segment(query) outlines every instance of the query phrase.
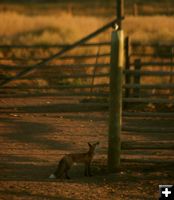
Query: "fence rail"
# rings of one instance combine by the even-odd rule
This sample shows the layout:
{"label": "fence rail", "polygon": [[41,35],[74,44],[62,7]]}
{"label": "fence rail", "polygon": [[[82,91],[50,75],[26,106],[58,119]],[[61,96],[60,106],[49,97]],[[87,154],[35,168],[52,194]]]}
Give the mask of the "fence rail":
{"label": "fence rail", "polygon": [[[43,60],[46,58],[44,57],[30,57],[26,58],[20,57],[0,57],[0,60],[7,60],[22,61],[31,61],[31,60],[35,61],[39,60]],[[60,60],[73,59],[85,59],[92,58],[96,58],[96,54],[91,54],[85,55],[87,54],[82,54],[80,55],[72,55],[62,56],[59,58]],[[109,57],[110,55],[110,53],[102,53],[97,55],[99,57]]]}
{"label": "fence rail", "polygon": [[[14,89],[19,91],[25,90],[49,90],[53,89],[56,91],[57,95],[74,96],[101,96],[108,97],[109,81],[110,65],[108,61],[110,55],[108,48],[111,43],[107,41],[99,42],[86,42],[90,38],[111,26],[115,20],[93,33],[72,45],[67,44],[53,45],[0,45],[0,51],[12,49],[26,49],[30,51],[30,49],[55,49],[63,49],[57,54],[51,55],[51,59],[59,58],[58,63],[47,63],[48,59],[41,55],[36,57],[30,55],[27,57],[14,56],[14,55],[1,56],[0,70],[8,71],[9,73],[0,76],[2,85],[12,80],[25,81],[33,81],[33,84],[26,86],[20,83],[13,86],[4,86],[1,91],[5,90],[9,91]],[[174,84],[173,80],[174,72],[173,65],[174,67],[173,51],[174,45],[163,45],[164,48],[169,48],[169,52],[162,51],[156,48],[161,47],[155,44],[149,45],[141,45],[130,43],[129,39],[125,39],[125,70],[123,70],[125,81],[123,85],[123,92],[125,96],[124,101],[128,103],[134,102],[173,103],[173,100],[171,100],[172,92],[174,88]],[[171,90],[170,100],[164,99],[154,99],[146,98],[141,95],[144,90],[149,92],[153,90],[163,91]],[[98,51],[96,53],[89,53],[73,54],[73,53],[64,55],[64,53],[76,47],[76,45],[84,48],[91,47],[97,47]],[[169,82],[153,83],[144,84],[143,77],[148,78],[155,77],[163,79],[170,79]],[[41,70],[35,73],[27,73],[35,69],[35,65],[32,66],[27,64],[16,64],[24,61],[24,62],[32,61],[38,60]],[[34,81],[41,79],[48,81],[48,84],[41,86],[34,83]],[[156,52],[144,52],[143,48],[154,48]],[[137,59],[139,56],[144,57],[154,57],[153,62],[147,58],[144,60]],[[70,79],[75,81],[80,79],[79,84],[68,82]],[[82,93],[75,91],[68,92],[68,88],[69,90],[78,89]],[[104,79],[106,82],[97,83],[99,79]],[[167,56],[164,60],[158,59],[161,56]],[[142,49],[142,51],[133,51],[134,48]],[[9,65],[8,60],[15,61],[10,64]],[[14,72],[18,74],[14,78],[13,74]],[[145,97],[152,95],[150,92]],[[161,93],[161,98],[166,95]],[[88,64],[88,59],[94,59],[89,62]],[[107,45],[107,50],[103,47]],[[103,59],[107,59],[105,63]],[[100,92],[96,92],[96,90],[100,90]],[[80,63],[80,58],[83,61]],[[66,95],[64,94],[67,92],[69,93]],[[66,92],[62,93],[65,89]],[[18,72],[19,69],[22,72]],[[79,59],[77,63],[77,59]]]}
{"label": "fence rail", "polygon": [[[174,66],[174,62],[142,62],[140,63],[141,67],[144,67],[149,66],[147,67],[152,66],[159,66],[157,67],[162,66]],[[135,65],[135,63],[130,63],[130,65]]]}
{"label": "fence rail", "polygon": [[34,70],[48,64],[48,63],[54,59],[59,57],[80,45],[84,44],[88,41],[93,38],[97,35],[104,32],[106,30],[112,26],[121,19],[116,19],[108,23],[99,29],[95,31],[81,39],[75,42],[71,45],[69,46],[64,48],[58,52],[53,55],[52,55],[48,57],[42,61],[33,65],[30,66],[20,72],[13,77],[3,81],[0,83],[0,87],[1,87],[10,82],[17,79],[18,78],[25,75]]}
{"label": "fence rail", "polygon": [[[65,48],[70,47],[73,45],[66,43],[68,44],[61,44],[49,45],[51,44],[47,45],[21,45],[23,44],[17,45],[0,45],[0,49],[9,49],[14,48],[25,49],[23,48],[29,49],[33,49],[37,48],[41,49],[56,48]],[[90,38],[87,38],[87,40],[85,36],[85,41],[82,41],[82,43],[78,43],[80,44],[77,46],[85,47],[90,46],[94,47],[92,46],[109,46],[110,44],[111,43],[107,41],[99,42],[83,43],[84,42],[89,40],[91,38],[98,34],[99,34],[103,31],[109,28],[115,23],[116,23],[117,20],[113,20],[113,21],[104,26],[100,29],[99,29],[93,33],[91,35],[90,33]]]}

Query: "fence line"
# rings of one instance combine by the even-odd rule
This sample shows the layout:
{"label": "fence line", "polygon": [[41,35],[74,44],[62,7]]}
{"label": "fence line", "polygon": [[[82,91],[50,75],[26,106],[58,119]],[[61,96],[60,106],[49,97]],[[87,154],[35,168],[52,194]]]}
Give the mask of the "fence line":
{"label": "fence line", "polygon": [[[51,79],[68,79],[83,78],[92,78],[93,76],[93,74],[82,74],[66,75],[67,74],[63,75],[51,76]],[[42,77],[36,76],[28,77],[28,76],[26,77],[21,77],[17,80],[29,79],[30,80],[34,79],[33,80],[38,78],[38,79]],[[99,74],[95,74],[95,77],[109,77],[109,73],[101,73]],[[47,74],[48,76],[48,73]]]}
{"label": "fence line", "polygon": [[[147,61],[135,60],[134,62],[130,62],[132,58],[131,56],[141,55],[141,53],[137,54],[130,51],[130,43],[128,39],[125,47],[126,53],[126,68],[123,72],[125,76],[125,82],[123,86],[124,92],[130,92],[125,97],[124,102],[146,102],[148,101],[153,102],[157,102],[156,98],[151,101],[147,98],[140,98],[141,96],[140,90],[151,90],[156,89],[165,90],[174,89],[174,82],[159,84],[141,84],[141,77],[148,76],[160,76],[158,77],[167,76],[173,77],[174,71],[171,69],[174,65],[172,58],[171,57],[171,62],[166,61],[162,62],[156,61],[151,62]],[[61,69],[65,69],[69,70],[71,68],[75,69],[76,68],[88,68],[97,67],[97,69],[104,68],[104,72],[95,73],[95,78],[100,78],[104,77],[108,79],[104,79],[105,81],[109,79],[109,68],[110,64],[102,62],[104,63],[98,63],[62,64],[43,64],[42,71],[39,72],[39,74],[29,74],[29,76],[23,76],[24,74],[20,72],[17,77],[13,79],[13,77],[5,78],[5,74],[1,76],[2,83],[12,79],[26,80],[42,79],[48,81],[53,80],[53,86],[23,86],[17,85],[13,87],[4,87],[4,89],[10,90],[15,89],[19,90],[30,89],[44,89],[49,90],[53,89],[59,91],[57,90],[80,89],[89,89],[94,88],[102,90],[102,87],[104,90],[108,89],[108,84],[89,84],[89,81],[86,80],[79,85],[73,85],[73,83],[67,83],[67,85],[62,85],[63,80],[68,81],[65,79],[75,79],[77,78],[82,79],[93,78],[94,74],[89,73],[82,72],[84,73],[78,73],[72,74],[68,71],[63,74],[60,74],[56,72],[56,68]],[[83,54],[81,55],[60,55],[59,59],[76,59],[87,58],[106,57],[110,55],[108,52],[106,53],[98,53],[97,55],[92,53],[88,55]],[[12,65],[0,64],[0,69],[8,70],[10,71],[24,68],[24,73],[26,69],[29,70],[30,66]],[[82,94],[76,93],[75,94],[71,93],[70,96],[76,95],[79,96],[102,96],[102,92],[96,93],[82,92]],[[160,66],[170,67],[170,70],[166,71],[162,71],[158,70],[158,71],[151,69],[147,70],[141,68],[144,67],[152,67],[150,66],[157,67],[162,67]],[[79,44],[82,46],[90,46],[92,47],[96,45],[102,46],[103,45],[109,45],[109,42],[100,42],[98,43],[91,43]],[[169,101],[166,99],[160,99],[157,103],[168,103],[173,102],[173,100]],[[34,45],[23,45],[23,47],[32,48]],[[44,46],[35,45],[36,48],[41,48]],[[45,61],[45,58],[42,58],[40,63]],[[20,59],[27,60],[31,58],[22,58]],[[51,47],[55,47],[58,45],[51,45]],[[137,96],[137,100],[134,98],[130,98]],[[21,45],[17,45],[15,47],[17,48]],[[62,95],[69,96],[64,94],[63,95],[58,93],[58,95]],[[103,96],[107,96],[106,92]],[[50,46],[45,45],[45,48]],[[0,48],[4,47],[2,44]],[[149,96],[147,92],[146,97]],[[33,59],[39,59],[38,57]],[[55,81],[57,78],[57,84]],[[170,54],[172,57],[173,53]],[[151,55],[150,53],[146,55]],[[55,72],[58,74],[56,76]],[[46,78],[43,77],[46,75]],[[64,47],[67,45],[63,45]],[[173,45],[170,46],[173,47]],[[133,93],[131,91],[132,89]],[[7,47],[11,46],[6,46]]]}
{"label": "fence line", "polygon": [[174,118],[174,112],[169,113],[171,112],[128,112],[124,111],[123,114],[123,116],[127,117],[131,117],[129,116],[134,117],[163,117],[170,118]]}
{"label": "fence line", "polygon": [[[28,49],[32,48],[30,49],[42,49],[47,48],[45,49],[52,48],[68,48],[72,46],[71,44],[63,44],[47,45],[25,45],[22,44],[18,45],[0,45],[0,49],[6,49],[13,48],[24,49],[24,48]],[[91,47],[96,46],[109,46],[110,44],[110,42],[106,41],[102,41],[104,42],[97,42],[85,43],[81,43],[76,46],[82,47],[93,46]],[[94,37],[104,31],[108,28],[112,26],[117,20],[113,20],[113,21],[104,26],[91,34],[90,33],[90,38],[84,41],[82,42],[84,42],[90,39],[93,37]],[[102,31],[99,30],[103,29],[102,30]],[[92,34],[92,37],[91,36]]]}
{"label": "fence line", "polygon": [[[93,63],[89,64],[84,64],[85,63],[81,64],[55,64],[45,65],[42,67],[47,68],[70,68],[68,67],[72,68],[83,67],[83,68],[90,67],[95,67],[93,66],[102,67],[109,67],[110,64],[108,63],[96,63],[98,64]],[[18,69],[24,68],[24,69],[29,67],[30,66],[25,66],[25,67],[21,65],[14,65],[16,66],[10,65],[1,65],[0,63],[0,69],[6,69],[10,70],[15,69],[13,70]]]}
{"label": "fence line", "polygon": [[123,101],[127,103],[163,103],[161,104],[166,103],[172,103],[172,104],[174,103],[174,99],[169,99],[165,98],[167,99],[163,98],[142,98],[138,97],[140,98],[124,98]]}
{"label": "fence line", "polygon": [[[72,55],[62,56],[59,58],[60,60],[71,59],[80,59],[85,58],[83,59],[92,58],[96,58],[96,54],[92,54],[86,55],[87,54],[83,54],[81,55]],[[27,58],[17,57],[0,57],[0,60],[13,60],[22,61],[37,60],[35,61],[39,60],[43,60],[46,58],[44,57],[31,57]],[[110,55],[110,53],[101,53],[103,54],[99,54],[98,57],[109,57]]]}
{"label": "fence line", "polygon": [[90,89],[91,87],[94,88],[98,88],[109,87],[109,85],[107,84],[98,84],[94,85],[88,84],[84,85],[86,84],[82,85],[74,85],[70,84],[72,85],[58,85],[50,88],[49,86],[45,87],[47,86],[36,87],[32,86],[33,87],[27,86],[20,86],[14,87],[16,86],[12,87],[8,86],[4,87],[4,89],[79,89],[77,88],[82,89]]}
{"label": "fence line", "polygon": [[61,56],[65,53],[84,43],[93,38],[97,35],[101,33],[106,30],[112,26],[121,19],[116,19],[105,25],[99,29],[88,35],[83,38],[82,39],[75,42],[71,45],[67,47],[64,48],[57,53],[56,53],[53,55],[34,65],[32,65],[29,67],[28,67],[22,71],[18,73],[18,74],[11,78],[9,78],[1,82],[0,85],[1,87],[10,82],[17,79],[18,78],[29,73],[30,72],[35,69],[43,66],[47,64],[52,60]]}
{"label": "fence line", "polygon": [[126,84],[125,83],[124,88],[130,88],[128,89],[133,88],[149,89],[169,89],[174,88],[174,84],[173,83],[169,84],[163,83],[165,84],[135,84],[131,83],[133,84]]}
{"label": "fence line", "polygon": [[[0,89],[19,89],[54,89],[75,88],[83,88],[90,89],[91,87],[94,88],[98,88],[109,87],[109,84],[105,83],[107,84],[99,84],[91,85],[93,84],[79,85],[65,85],[51,86],[53,87],[47,86],[48,87],[42,86],[10,86],[6,86]],[[125,84],[124,83],[123,88],[134,89],[138,88],[139,89],[144,89],[148,90],[155,89],[162,89],[160,90],[169,89],[174,89],[174,84],[153,84],[147,85],[149,84]],[[65,78],[70,78],[83,77],[83,76],[68,76]],[[29,77],[24,77],[19,79],[27,79],[31,80],[37,77],[32,78],[34,77],[28,78]],[[98,77],[108,76],[108,74],[104,75],[98,75]],[[94,75],[89,75],[89,77],[92,77]],[[56,79],[58,77],[53,77],[53,79]],[[85,76],[86,78],[86,75]]]}
{"label": "fence line", "polygon": [[[140,63],[142,67],[149,66],[159,66],[157,67],[162,66],[174,66],[174,62],[142,62]],[[130,63],[130,65],[135,65],[135,63]]]}
{"label": "fence line", "polygon": [[174,72],[168,71],[169,72],[165,71],[147,71],[133,70],[124,70],[124,73],[127,74],[134,75],[149,76],[167,76],[174,75]]}

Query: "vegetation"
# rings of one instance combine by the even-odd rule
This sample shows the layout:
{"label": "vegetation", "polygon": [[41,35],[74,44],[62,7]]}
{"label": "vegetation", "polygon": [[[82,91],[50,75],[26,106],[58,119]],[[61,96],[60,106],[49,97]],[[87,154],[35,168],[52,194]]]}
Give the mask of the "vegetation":
{"label": "vegetation", "polygon": [[[62,12],[57,15],[33,15],[31,16],[14,12],[0,12],[0,25],[1,27],[0,32],[1,44],[18,44],[22,43],[27,44],[50,44],[71,43],[74,41],[79,39],[90,32],[95,30],[110,20],[110,18],[106,19],[102,18],[103,17],[98,18],[90,16],[76,16],[66,12]],[[127,16],[124,22],[124,27],[126,34],[130,36],[133,41],[141,43],[153,42],[158,43],[169,43],[174,42],[174,36],[172,30],[174,26],[174,21],[173,17],[165,16],[157,16],[149,17],[141,16],[137,17],[131,16]],[[104,34],[97,40],[108,40],[108,34]]]}
{"label": "vegetation", "polygon": [[[30,14],[43,13],[48,14],[48,13],[52,14],[52,12],[57,13],[61,10],[68,11],[72,11],[72,12],[77,15],[81,15],[106,16],[110,16],[115,15],[115,7],[116,1],[114,0],[96,0],[94,1],[90,0],[86,1],[76,0],[27,0],[29,1],[23,0],[1,0],[0,3],[0,10],[15,10],[19,12],[25,12]],[[157,15],[161,14],[172,15],[174,14],[174,1],[172,0],[157,0],[159,1],[153,0],[125,0],[125,14],[129,15],[134,13],[134,7],[135,3],[138,10],[138,14],[141,15]]]}
{"label": "vegetation", "polygon": [[[57,44],[72,43],[105,24],[109,21],[114,18],[114,15],[108,17],[104,16],[99,17],[86,15],[86,13],[82,13],[85,15],[76,15],[71,11],[59,10],[59,12],[51,12],[52,9],[47,9],[47,14],[41,12],[31,13],[30,7],[24,11],[15,9],[10,10],[9,8],[0,12],[0,27],[1,25],[0,33],[1,45],[12,44],[26,44],[30,45],[35,44]],[[124,21],[124,25],[125,35],[129,35],[132,41],[140,44],[147,43],[155,43],[159,44],[163,43],[168,44],[174,43],[174,36],[172,31],[174,26],[174,19],[170,16],[134,16],[128,15]],[[10,65],[13,64],[26,65],[36,63],[35,61],[27,61],[27,58],[40,57],[47,57],[58,51],[56,49],[50,51],[40,50],[33,50],[9,49],[5,48],[0,50],[0,58],[13,57],[26,58],[26,61],[22,61],[2,60],[1,63]],[[82,48],[79,48],[72,52],[75,55],[79,53],[84,55],[91,54],[96,54],[97,49],[93,48],[84,48],[82,53]],[[96,42],[101,41],[109,41],[110,37],[110,32],[106,34],[104,33],[94,39]],[[86,60],[75,60],[66,60],[66,64],[83,62],[81,63],[87,63]],[[7,73],[1,70],[2,76],[13,76],[12,72]],[[72,84],[82,84],[81,80],[76,79]],[[101,53],[108,52],[106,49],[100,49]],[[60,61],[54,60],[54,64],[59,64]],[[64,73],[65,69],[61,68],[60,72]],[[90,63],[96,63],[91,58]],[[107,60],[101,60],[98,62],[104,62]],[[20,8],[18,4],[16,8]],[[45,8],[48,8],[45,3]],[[72,72],[67,72],[67,74],[72,73]],[[31,11],[35,12],[37,9]],[[50,77],[49,82],[52,81]]]}

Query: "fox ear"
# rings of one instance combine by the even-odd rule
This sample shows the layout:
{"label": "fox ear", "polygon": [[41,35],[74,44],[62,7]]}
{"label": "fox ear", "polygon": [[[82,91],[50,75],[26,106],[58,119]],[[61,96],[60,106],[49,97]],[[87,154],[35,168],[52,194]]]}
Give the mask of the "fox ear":
{"label": "fox ear", "polygon": [[88,141],[88,146],[91,147],[92,146]]}

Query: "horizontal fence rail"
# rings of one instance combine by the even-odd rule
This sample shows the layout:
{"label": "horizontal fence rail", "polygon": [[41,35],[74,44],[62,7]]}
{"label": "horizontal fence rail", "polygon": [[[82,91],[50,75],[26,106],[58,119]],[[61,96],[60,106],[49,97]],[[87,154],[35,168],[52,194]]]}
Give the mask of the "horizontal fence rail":
{"label": "horizontal fence rail", "polygon": [[[71,59],[80,59],[85,58],[83,59],[88,58],[96,58],[96,54],[91,54],[85,55],[87,54],[82,54],[80,55],[72,55],[62,56],[59,58],[60,60]],[[27,58],[19,57],[0,57],[0,60],[17,60],[21,61],[36,60],[43,60],[46,58],[44,57],[31,57]],[[97,55],[99,57],[109,57],[110,55],[110,53],[102,53]]]}
{"label": "horizontal fence rail", "polygon": [[[41,55],[25,57],[16,56],[9,54],[1,56],[0,70],[8,71],[9,73],[5,73],[0,76],[2,86],[9,81],[14,80],[14,85],[6,86],[2,87],[1,91],[6,92],[2,89],[9,91],[16,90],[36,90],[37,92],[40,90],[53,90],[58,95],[73,96],[104,96],[108,98],[110,62],[109,64],[110,54],[107,48],[110,46],[110,42],[106,41],[102,42],[87,42],[92,36],[92,38],[97,34],[101,33],[115,23],[117,21],[115,20],[105,26],[72,45],[67,44],[53,45],[0,45],[0,51],[4,52],[10,49],[26,49],[30,52],[30,49],[53,49],[62,49],[57,53],[45,58],[45,57]],[[155,44],[149,45],[141,45],[131,43],[131,47],[127,43],[125,46],[125,50],[126,66],[124,71],[125,81],[123,85],[123,95],[125,95],[124,102],[131,103],[137,102],[166,103],[172,103],[173,101],[171,98],[173,95],[174,84],[173,80],[174,72],[173,65],[174,67],[173,51],[174,45],[162,45],[167,48],[171,51],[165,52],[156,48],[161,47]],[[90,53],[86,54],[83,52],[76,54],[74,53],[65,55],[63,54],[78,46],[83,47],[83,48],[90,47],[98,49],[96,53]],[[33,60],[39,61],[39,65],[42,69],[39,71],[33,73],[29,73],[36,69],[36,65],[27,64],[27,62]],[[145,84],[144,79],[157,78],[165,81],[161,81],[161,83],[151,83]],[[155,52],[144,52],[143,48],[155,48]],[[155,57],[159,58],[153,58],[152,62],[149,58],[140,60],[138,56]],[[157,96],[159,91],[159,100],[147,98],[152,95]],[[46,81],[46,84],[37,85],[35,81],[42,81]],[[21,81],[31,81],[32,84],[25,85]],[[169,100],[161,98],[170,93]],[[159,60],[160,56],[168,56],[163,60]],[[59,58],[53,63],[49,63],[50,60]],[[9,64],[8,59],[15,62]],[[103,51],[104,46],[106,46],[107,50]],[[134,48],[141,49],[136,52]],[[86,59],[94,59],[89,61],[90,63]],[[144,90],[149,93],[144,94]],[[26,64],[22,64],[23,60]],[[71,90],[70,94],[67,90]],[[66,91],[69,95],[65,95]],[[168,90],[168,93],[163,92]],[[126,49],[127,48],[133,49],[133,50]],[[107,59],[103,61],[104,57]],[[102,84],[99,82],[103,80]],[[73,91],[73,89],[78,91]]]}
{"label": "horizontal fence rail", "polygon": [[124,88],[130,88],[128,89],[132,88],[134,89],[134,88],[149,89],[174,89],[174,83],[170,83],[172,84],[126,84],[125,83]]}
{"label": "horizontal fence rail", "polygon": [[[85,47],[90,46],[109,46],[110,44],[111,43],[107,41],[103,42],[99,42],[83,43],[83,42],[87,41],[91,38],[92,38],[101,33],[112,26],[117,20],[113,20],[113,21],[104,26],[96,31],[89,35],[87,36],[90,38],[85,37],[85,40],[78,44],[77,46]],[[0,45],[0,49],[9,49],[14,48],[23,49],[27,48],[25,49],[33,49],[37,48],[39,49],[58,48],[68,48],[72,46],[71,44],[63,44],[47,45],[24,45],[20,44],[22,45]]]}
{"label": "horizontal fence rail", "polygon": [[[150,66],[174,66],[174,62],[141,62],[141,66],[143,67]],[[135,63],[130,63],[130,65],[135,65]]]}
{"label": "horizontal fence rail", "polygon": [[[96,63],[92,64],[94,63],[90,64],[86,64],[82,63],[83,64],[56,64],[44,65],[44,68],[71,68],[84,67],[82,68],[89,67],[108,67],[111,65],[108,63],[100,63],[94,64]],[[20,69],[24,68],[24,69],[29,67],[30,66],[25,66],[25,67],[21,65],[19,66],[2,65],[0,63],[0,69],[4,69],[13,70]]]}
{"label": "horizontal fence rail", "polygon": [[149,76],[169,76],[174,75],[174,72],[172,71],[167,71],[169,72],[165,71],[147,71],[133,70],[124,70],[124,73],[127,74],[134,75]]}

